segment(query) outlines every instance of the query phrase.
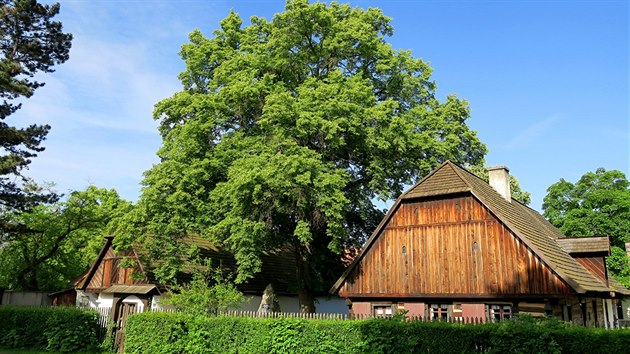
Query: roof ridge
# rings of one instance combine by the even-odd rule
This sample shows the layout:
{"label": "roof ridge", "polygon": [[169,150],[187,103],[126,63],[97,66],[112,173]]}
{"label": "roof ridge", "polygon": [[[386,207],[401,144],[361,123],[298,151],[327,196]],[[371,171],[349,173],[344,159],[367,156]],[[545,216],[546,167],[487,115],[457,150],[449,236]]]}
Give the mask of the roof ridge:
{"label": "roof ridge", "polygon": [[464,168],[450,161],[448,161],[450,165],[452,165],[453,170],[462,181],[462,182],[466,184],[469,188],[474,189],[474,185],[473,187],[466,178],[462,175],[461,171],[463,171],[468,174],[469,174],[474,177],[485,183],[487,183],[482,179],[478,176]]}
{"label": "roof ridge", "polygon": [[402,197],[406,195],[429,178],[448,164],[450,163],[452,164],[451,160],[446,160],[439,166],[433,170],[428,174],[413,185],[401,194],[399,196],[397,199],[401,199]]}

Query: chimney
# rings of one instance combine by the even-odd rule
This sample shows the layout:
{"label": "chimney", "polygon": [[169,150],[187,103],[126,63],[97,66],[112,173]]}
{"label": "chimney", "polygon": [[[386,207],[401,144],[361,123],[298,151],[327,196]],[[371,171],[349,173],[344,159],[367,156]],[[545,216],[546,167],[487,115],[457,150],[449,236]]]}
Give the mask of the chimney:
{"label": "chimney", "polygon": [[630,259],[630,242],[626,242],[625,245],[625,249],[628,256]]}
{"label": "chimney", "polygon": [[505,166],[493,166],[487,168],[489,175],[489,182],[490,186],[494,188],[501,196],[509,202],[511,202],[511,193],[509,179],[509,169]]}

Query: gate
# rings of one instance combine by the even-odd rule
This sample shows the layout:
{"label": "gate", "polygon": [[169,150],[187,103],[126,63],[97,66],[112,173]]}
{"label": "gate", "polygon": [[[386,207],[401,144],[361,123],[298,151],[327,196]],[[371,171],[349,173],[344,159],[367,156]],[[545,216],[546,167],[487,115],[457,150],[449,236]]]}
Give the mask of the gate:
{"label": "gate", "polygon": [[127,303],[120,301],[116,306],[114,322],[115,322],[114,337],[114,346],[121,354],[124,350],[123,346],[124,344],[125,328],[125,324],[128,316],[137,312],[137,305],[134,303]]}

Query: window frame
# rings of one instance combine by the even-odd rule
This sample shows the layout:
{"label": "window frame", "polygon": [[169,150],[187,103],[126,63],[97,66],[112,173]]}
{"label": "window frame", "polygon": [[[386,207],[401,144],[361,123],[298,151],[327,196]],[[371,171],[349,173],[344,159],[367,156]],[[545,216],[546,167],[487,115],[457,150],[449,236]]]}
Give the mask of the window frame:
{"label": "window frame", "polygon": [[[514,305],[510,303],[486,303],[486,312],[488,319],[492,322],[497,322],[501,321],[508,320],[514,317]],[[498,309],[493,308],[498,306]]]}
{"label": "window frame", "polygon": [[[432,321],[450,321],[453,317],[453,303],[441,303],[429,303],[425,306],[427,306],[427,318]],[[434,319],[434,315],[438,315],[435,317]]]}
{"label": "window frame", "polygon": [[[396,313],[395,309],[395,305],[391,302],[373,302],[375,303],[371,303],[371,313],[372,317],[377,318],[391,318]],[[389,314],[386,313],[382,315],[378,315],[377,312],[377,308],[382,308],[387,312],[388,308],[391,313]]]}

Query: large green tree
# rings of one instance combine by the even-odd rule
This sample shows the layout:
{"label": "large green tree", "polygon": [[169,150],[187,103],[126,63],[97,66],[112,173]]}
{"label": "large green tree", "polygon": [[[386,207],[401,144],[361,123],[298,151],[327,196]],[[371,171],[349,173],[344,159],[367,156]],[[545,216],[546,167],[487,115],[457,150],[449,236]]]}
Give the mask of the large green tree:
{"label": "large green tree", "polygon": [[67,287],[69,283],[82,274],[94,260],[104,241],[103,237],[107,232],[110,222],[119,218],[130,210],[131,204],[121,199],[114,190],[100,189],[92,186],[83,191],[72,192],[66,200],[52,204],[40,204],[29,211],[12,213],[8,219],[13,226],[0,237],[0,274],[0,287],[9,289],[30,290],[57,290]]}
{"label": "large green tree", "polygon": [[628,259],[623,248],[625,243],[630,241],[630,183],[622,171],[614,170],[607,171],[603,168],[599,168],[594,172],[587,172],[574,184],[563,179],[549,187],[543,202],[544,215],[552,224],[560,229],[565,235],[574,237],[603,235],[611,238],[612,254],[607,263],[610,271],[627,285],[630,286],[630,270],[628,266]]}
{"label": "large green tree", "polygon": [[[463,165],[480,163],[487,149],[465,123],[470,114],[467,102],[450,95],[443,102],[437,99],[429,65],[407,51],[395,50],[384,39],[394,33],[389,18],[374,8],[365,10],[335,3],[326,4],[287,0],[285,11],[275,15],[271,21],[252,16],[250,26],[243,27],[241,18],[232,11],[210,38],[197,31],[192,32],[181,53],[187,69],[180,74],[183,90],[158,103],[154,111],[164,143],[158,153],[162,161],[145,174],[143,192],[135,211],[126,217],[128,228],[121,232],[120,244],[136,243],[159,254],[160,260],[178,260],[175,240],[188,233],[197,233],[215,240],[234,253],[239,267],[236,282],[244,281],[261,268],[260,252],[281,247],[292,247],[296,258],[302,311],[314,311],[313,292],[324,289],[326,282],[339,276],[338,253],[343,247],[362,243],[384,215],[372,202],[398,197],[405,185],[413,182],[447,159]],[[175,273],[168,262],[160,262],[158,274],[166,277]]]}
{"label": "large green tree", "polygon": [[[23,183],[30,183],[21,173],[33,157],[44,149],[41,145],[51,126],[34,124],[23,128],[15,127],[7,122],[7,118],[21,107],[20,99],[31,97],[36,89],[45,84],[34,79],[35,74],[53,72],[53,66],[64,62],[68,59],[72,35],[63,32],[61,23],[51,19],[59,13],[59,4],[43,5],[34,0],[0,0],[0,100],[0,145],[2,149],[0,156],[0,205],[5,209],[26,209],[42,201],[48,202],[54,199],[55,195],[34,193],[34,189],[24,188]],[[22,177],[16,181],[15,176]]]}

